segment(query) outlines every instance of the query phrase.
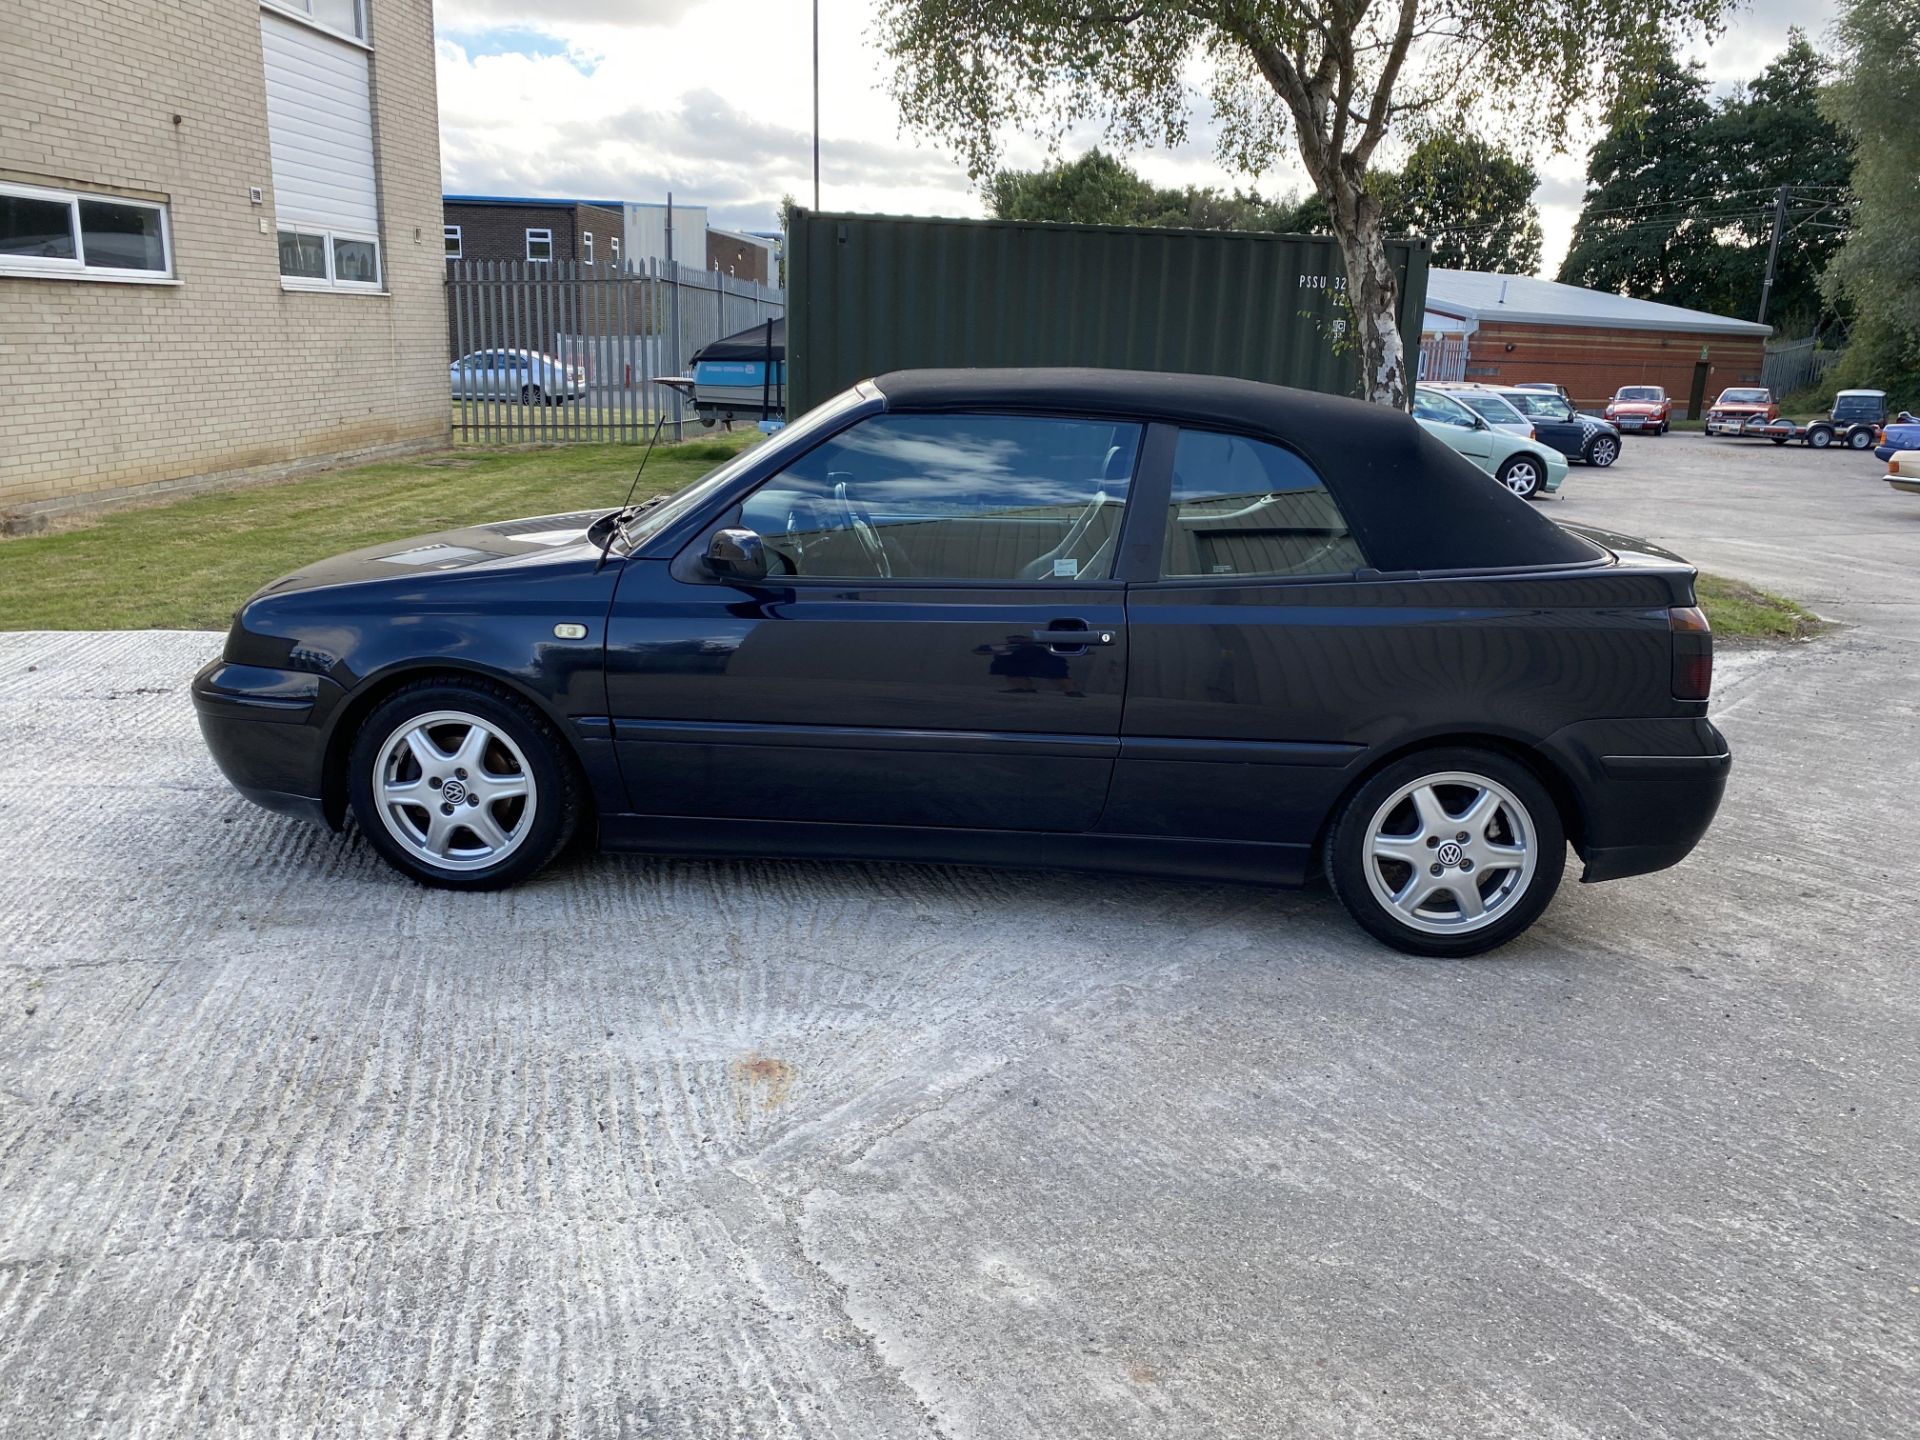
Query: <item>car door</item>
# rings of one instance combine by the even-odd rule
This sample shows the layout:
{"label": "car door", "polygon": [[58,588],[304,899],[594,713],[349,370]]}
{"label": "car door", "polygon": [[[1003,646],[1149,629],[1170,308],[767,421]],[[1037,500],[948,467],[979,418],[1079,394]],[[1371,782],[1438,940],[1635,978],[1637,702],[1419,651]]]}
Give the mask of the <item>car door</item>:
{"label": "car door", "polygon": [[[671,563],[628,564],[609,616],[607,674],[614,738],[631,805],[636,814],[1052,832],[1085,832],[1097,823],[1118,749],[1127,660],[1123,587],[1115,577],[1127,496],[1145,432],[1140,424],[1074,416],[881,413],[866,418],[817,445],[714,516]],[[774,572],[757,585],[722,582],[702,562],[709,536],[725,527],[759,534]]]}
{"label": "car door", "polygon": [[1414,400],[1414,417],[1425,423],[1431,433],[1491,474],[1495,465],[1493,430],[1463,405],[1442,393],[1416,388]]}
{"label": "car door", "polygon": [[[1366,559],[1327,487],[1304,459],[1277,443],[1241,436],[1183,428],[1174,446],[1158,570],[1152,579],[1129,586],[1130,664],[1121,752],[1102,832],[1263,843],[1276,847],[1276,875],[1299,866],[1363,741],[1349,731],[1346,657],[1395,612],[1367,606]],[[1362,664],[1392,683],[1393,656],[1381,653]]]}
{"label": "car door", "polygon": [[1583,453],[1587,437],[1587,427],[1581,423],[1576,413],[1568,403],[1553,396],[1518,397],[1514,400],[1533,424],[1538,439],[1564,456],[1577,457]]}

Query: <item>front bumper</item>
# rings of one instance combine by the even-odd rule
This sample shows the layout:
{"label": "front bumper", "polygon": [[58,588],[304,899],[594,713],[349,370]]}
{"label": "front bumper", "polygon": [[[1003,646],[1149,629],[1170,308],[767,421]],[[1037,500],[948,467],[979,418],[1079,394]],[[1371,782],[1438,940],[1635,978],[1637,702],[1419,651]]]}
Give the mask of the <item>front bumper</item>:
{"label": "front bumper", "polygon": [[1658,429],[1661,422],[1658,417],[1650,415],[1629,415],[1623,414],[1609,418],[1611,423],[1622,432]]}
{"label": "front bumper", "polygon": [[204,666],[192,683],[192,695],[202,735],[218,768],[243,796],[266,809],[331,826],[325,794],[325,721],[345,692],[334,682],[318,674],[228,663],[217,659]]}
{"label": "front bumper", "polygon": [[1717,813],[1732,766],[1730,748],[1716,727],[1703,717],[1587,721],[1564,727],[1538,746],[1572,785],[1580,810],[1579,839],[1585,866],[1582,881],[1595,882],[1651,872],[1675,865],[1695,847]]}
{"label": "front bumper", "polygon": [[1764,427],[1771,423],[1763,414],[1739,415],[1716,419],[1710,416],[1705,424],[1705,432],[1710,435],[1757,435],[1763,433]]}

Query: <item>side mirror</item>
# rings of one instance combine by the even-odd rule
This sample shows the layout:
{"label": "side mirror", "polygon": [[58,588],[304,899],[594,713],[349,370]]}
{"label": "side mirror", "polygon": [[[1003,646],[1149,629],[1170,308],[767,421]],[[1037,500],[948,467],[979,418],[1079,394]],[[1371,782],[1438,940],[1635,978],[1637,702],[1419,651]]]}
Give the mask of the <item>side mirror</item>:
{"label": "side mirror", "polygon": [[707,566],[717,577],[738,583],[755,584],[765,579],[769,569],[764,543],[761,536],[753,530],[742,528],[721,529],[712,537],[706,555]]}
{"label": "side mirror", "polygon": [[1483,417],[1475,413],[1472,416],[1472,428],[1477,431],[1484,431],[1490,429],[1490,423]]}

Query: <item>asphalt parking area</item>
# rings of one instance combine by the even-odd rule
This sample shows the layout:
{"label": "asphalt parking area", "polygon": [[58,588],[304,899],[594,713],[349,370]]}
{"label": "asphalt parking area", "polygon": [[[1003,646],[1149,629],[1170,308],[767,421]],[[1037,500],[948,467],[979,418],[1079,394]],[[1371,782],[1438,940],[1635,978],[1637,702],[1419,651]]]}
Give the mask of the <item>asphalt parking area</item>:
{"label": "asphalt parking area", "polygon": [[1920,780],[1920,499],[1890,492],[1870,459],[1679,435],[1632,438],[1614,470],[1576,469],[1548,513],[1652,536],[1712,568],[1787,592],[1848,627],[1816,645],[1725,664],[1716,705],[1737,757],[1728,804],[1700,852],[1670,873],[1565,891],[1529,937],[1477,962],[1420,961],[1373,946],[1323,893],[883,865],[587,859],[504,896],[428,893],[391,876],[364,846],[258,812],[230,792],[201,751],[185,688],[214,635],[0,635],[0,1434],[841,1437],[1376,1436],[1906,1436],[1920,1391],[1920,1003],[1913,805]]}

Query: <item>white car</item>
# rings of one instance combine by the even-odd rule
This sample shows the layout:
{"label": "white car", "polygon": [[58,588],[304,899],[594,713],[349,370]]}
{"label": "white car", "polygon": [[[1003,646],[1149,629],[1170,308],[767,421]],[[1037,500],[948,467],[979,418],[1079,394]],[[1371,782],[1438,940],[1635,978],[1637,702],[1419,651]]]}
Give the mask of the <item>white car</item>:
{"label": "white car", "polygon": [[1895,452],[1888,460],[1888,469],[1884,478],[1888,484],[1897,490],[1920,495],[1920,450],[1904,450]]}
{"label": "white car", "polygon": [[1428,387],[1466,406],[1495,428],[1525,439],[1538,439],[1536,427],[1532,420],[1512,403],[1495,391],[1474,386],[1443,383]]}
{"label": "white car", "polygon": [[1568,475],[1565,458],[1551,448],[1495,428],[1452,396],[1420,384],[1414,394],[1414,416],[1424,429],[1473,462],[1518,496],[1531,499],[1558,491]]}
{"label": "white car", "polygon": [[451,396],[457,400],[485,399],[516,400],[528,404],[557,404],[584,397],[588,388],[585,371],[546,354],[522,349],[495,349],[473,352],[453,362],[449,367]]}

